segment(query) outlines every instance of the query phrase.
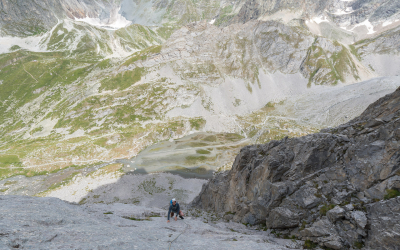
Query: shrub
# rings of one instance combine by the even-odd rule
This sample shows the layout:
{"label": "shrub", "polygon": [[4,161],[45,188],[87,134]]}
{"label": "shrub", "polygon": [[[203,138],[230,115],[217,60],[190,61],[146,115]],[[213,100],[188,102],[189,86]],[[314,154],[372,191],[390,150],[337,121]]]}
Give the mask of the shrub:
{"label": "shrub", "polygon": [[354,248],[359,249],[363,248],[364,246],[365,245],[361,242],[355,242],[354,244]]}
{"label": "shrub", "polygon": [[317,244],[309,240],[306,240],[303,246],[304,249],[315,249],[317,246]]}
{"label": "shrub", "polygon": [[327,212],[335,207],[335,205],[333,204],[325,205],[327,204],[323,205],[320,209],[320,214],[324,216],[325,216]]}
{"label": "shrub", "polygon": [[384,197],[385,201],[386,200],[400,196],[400,191],[396,189],[387,189],[386,192],[387,193]]}

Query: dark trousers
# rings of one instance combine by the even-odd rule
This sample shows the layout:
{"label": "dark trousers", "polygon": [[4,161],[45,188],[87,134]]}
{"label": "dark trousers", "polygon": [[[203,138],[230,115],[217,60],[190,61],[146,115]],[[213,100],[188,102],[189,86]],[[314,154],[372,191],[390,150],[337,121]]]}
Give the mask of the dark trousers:
{"label": "dark trousers", "polygon": [[[179,215],[183,217],[183,212],[181,211],[180,210]],[[172,211],[170,216],[173,217],[174,215],[174,211],[173,213]]]}

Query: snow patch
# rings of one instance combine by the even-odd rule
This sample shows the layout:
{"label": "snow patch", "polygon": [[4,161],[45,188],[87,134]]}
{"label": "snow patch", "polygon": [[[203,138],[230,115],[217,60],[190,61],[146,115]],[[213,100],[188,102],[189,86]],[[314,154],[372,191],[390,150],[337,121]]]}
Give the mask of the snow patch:
{"label": "snow patch", "polygon": [[371,34],[375,33],[374,28],[374,26],[369,22],[371,21],[367,20],[363,22],[354,26],[352,30],[353,30],[357,27],[362,26],[366,26],[367,30],[368,28],[368,33],[366,34]]}
{"label": "snow patch", "polygon": [[115,30],[129,26],[132,22],[127,20],[127,19],[120,14],[119,15],[120,8],[118,8],[113,9],[110,15],[110,17],[111,18],[102,20],[99,18],[91,18],[87,17],[80,19],[76,18],[75,21],[78,21],[87,23],[93,26],[96,26],[105,29],[111,30]]}
{"label": "snow patch", "polygon": [[6,36],[2,37],[0,35],[0,54],[7,53],[9,53],[11,48],[16,45],[22,48],[23,49],[28,50],[34,52],[47,52],[47,45],[48,41],[55,30],[61,22],[62,21],[58,20],[58,23],[50,30],[46,32],[46,33],[39,36],[31,36],[23,38],[17,37]]}
{"label": "snow patch", "polygon": [[352,28],[351,29],[347,29],[347,27],[339,27],[347,31],[351,31],[351,32],[358,27],[365,26],[367,28],[368,32],[367,34],[373,34],[377,32],[375,30],[374,32],[374,27],[370,22],[369,20],[365,20],[365,21],[356,25]]}
{"label": "snow patch", "polygon": [[381,25],[384,27],[389,25],[393,23],[392,21],[386,21]]}
{"label": "snow patch", "polygon": [[382,27],[385,27],[390,25],[394,23],[399,21],[400,20],[396,20],[392,21],[384,21],[386,22],[382,23]]}
{"label": "snow patch", "polygon": [[33,36],[31,37],[22,38],[16,37],[0,37],[0,54],[6,53],[10,52],[11,47],[15,46],[16,45],[22,48],[30,51],[39,52],[44,52],[46,51],[45,46],[41,46],[42,39],[46,36]]}
{"label": "snow patch", "polygon": [[319,24],[323,22],[329,22],[329,20],[324,16],[318,16],[320,17],[315,17],[311,19],[311,21],[316,23]]}

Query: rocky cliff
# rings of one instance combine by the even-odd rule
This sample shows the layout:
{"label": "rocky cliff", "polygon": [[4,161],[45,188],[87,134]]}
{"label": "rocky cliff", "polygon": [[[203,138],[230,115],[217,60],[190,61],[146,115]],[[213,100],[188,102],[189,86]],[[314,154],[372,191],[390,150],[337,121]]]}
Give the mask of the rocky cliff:
{"label": "rocky cliff", "polygon": [[110,11],[115,8],[114,4],[108,1],[80,0],[72,0],[74,1],[64,0],[51,1],[47,0],[28,0],[30,1],[20,0],[14,1],[0,0],[0,28],[6,35],[17,36],[23,36],[36,35],[48,30],[49,30],[57,24],[58,20],[61,20],[67,17],[72,19],[89,17],[92,18],[104,18],[110,16]]}
{"label": "rocky cliff", "polygon": [[304,0],[300,1],[296,0],[277,0],[273,1],[269,0],[242,0],[235,3],[239,12],[229,21],[232,22],[245,22],[278,13],[282,14],[283,11],[291,12],[292,14],[297,12],[304,18],[322,15],[328,15],[337,24],[354,25],[369,20],[372,22],[377,22],[395,17],[398,15],[400,8],[399,2],[386,0],[382,1],[370,0],[346,1],[336,0]]}
{"label": "rocky cliff", "polygon": [[204,209],[216,211],[229,220],[252,224],[265,223],[267,228],[281,230],[283,234],[293,235],[304,240],[309,240],[325,247],[336,249],[365,246],[371,249],[394,249],[400,245],[399,230],[400,221],[398,205],[400,201],[400,168],[400,88],[393,93],[384,97],[372,104],[357,118],[339,127],[323,130],[319,133],[299,138],[287,138],[262,145],[247,146],[241,150],[234,163],[231,171],[217,174],[208,184],[204,185],[200,195],[194,200],[193,205]]}

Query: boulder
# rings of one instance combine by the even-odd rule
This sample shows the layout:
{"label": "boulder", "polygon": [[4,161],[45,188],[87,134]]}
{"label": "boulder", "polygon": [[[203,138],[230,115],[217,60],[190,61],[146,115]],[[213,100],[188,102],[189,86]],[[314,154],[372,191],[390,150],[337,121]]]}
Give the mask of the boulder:
{"label": "boulder", "polygon": [[297,227],[299,223],[299,216],[295,213],[286,208],[283,208],[279,207],[272,210],[266,220],[266,224],[267,228],[278,229]]}
{"label": "boulder", "polygon": [[312,241],[317,242],[324,246],[334,249],[343,249],[344,245],[342,244],[342,240],[341,238],[336,231],[334,226],[329,220],[323,219],[316,222],[309,228],[306,228],[300,232],[301,236]]}
{"label": "boulder", "polygon": [[326,215],[332,223],[340,219],[344,218],[345,214],[345,210],[339,206],[336,206],[336,207],[328,211]]}
{"label": "boulder", "polygon": [[359,227],[362,229],[364,229],[367,223],[367,218],[364,212],[360,211],[352,211],[351,214],[351,216]]}
{"label": "boulder", "polygon": [[327,237],[336,234],[334,230],[332,230],[333,226],[333,225],[330,221],[326,220],[320,220],[316,222],[309,228],[305,228],[302,232],[301,230],[301,235],[304,237]]}

